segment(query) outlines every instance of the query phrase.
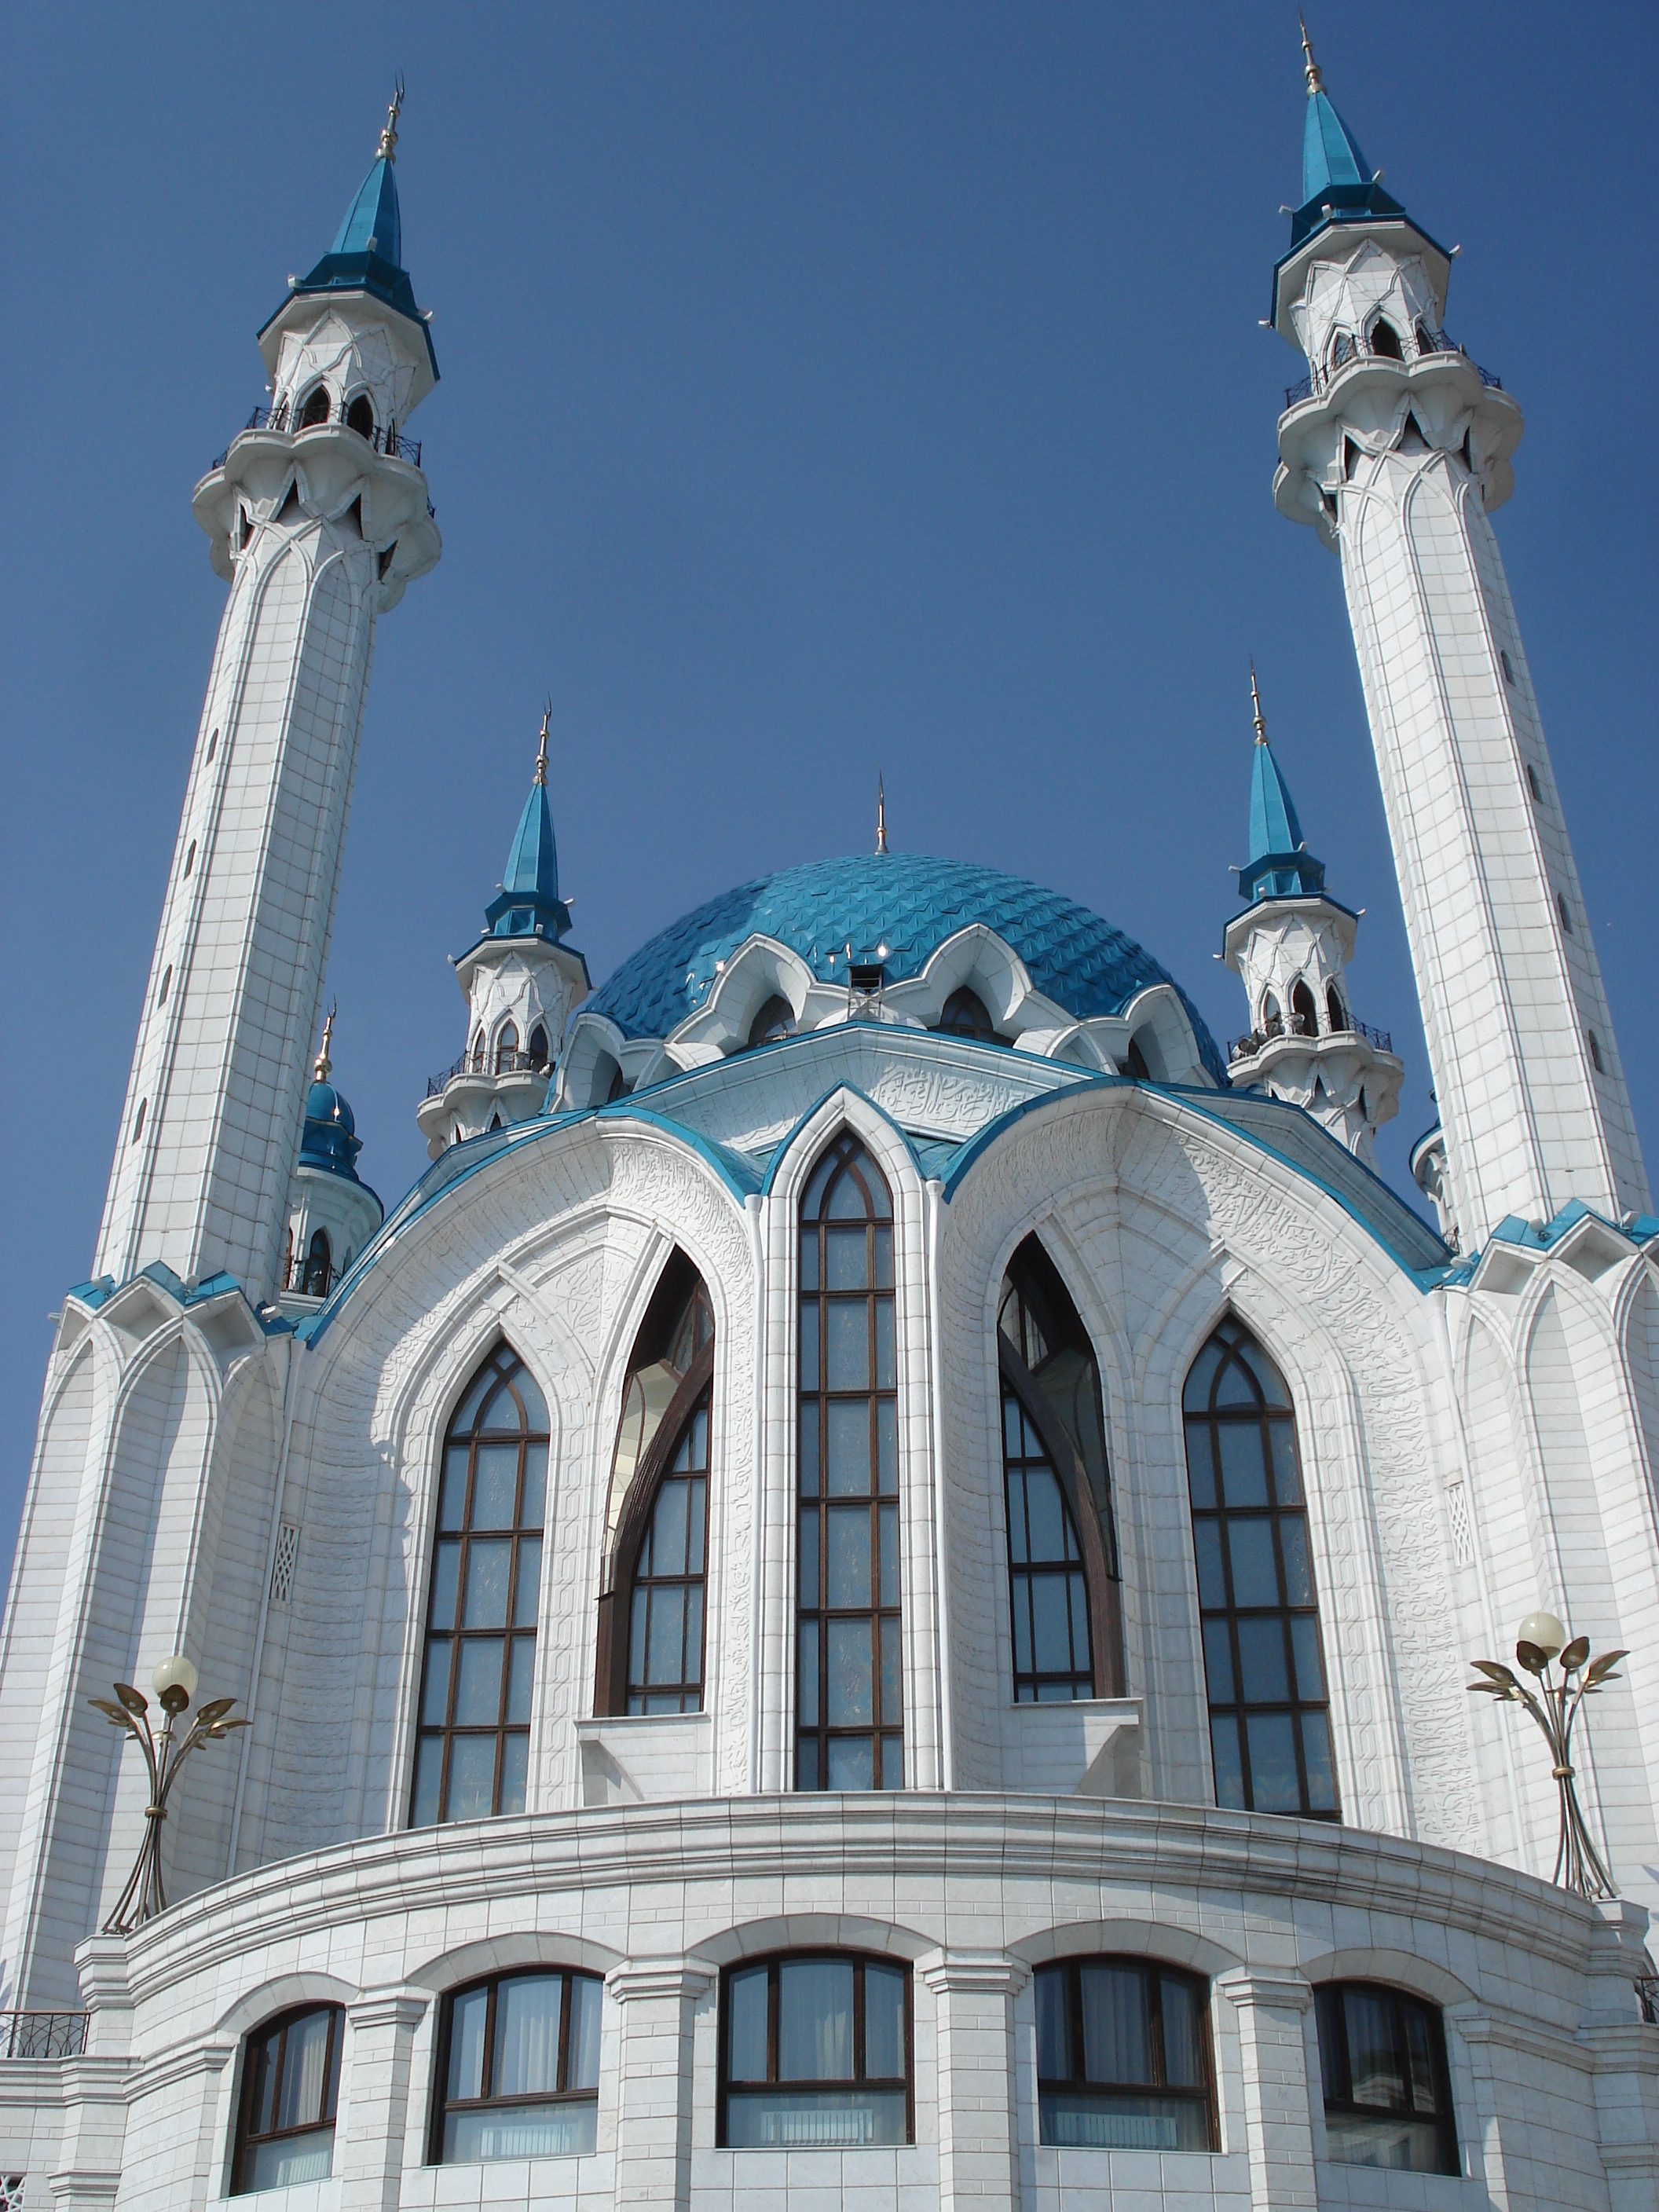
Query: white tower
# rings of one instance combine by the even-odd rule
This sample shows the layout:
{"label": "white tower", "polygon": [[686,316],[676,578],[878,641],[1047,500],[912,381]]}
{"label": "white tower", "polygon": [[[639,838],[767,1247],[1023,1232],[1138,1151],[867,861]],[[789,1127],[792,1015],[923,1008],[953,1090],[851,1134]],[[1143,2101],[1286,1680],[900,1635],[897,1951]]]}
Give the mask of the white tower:
{"label": "white tower", "polygon": [[1251,1029],[1231,1047],[1229,1073],[1235,1085],[1261,1084],[1272,1095],[1304,1108],[1365,1164],[1375,1169],[1375,1130],[1395,1114],[1403,1070],[1389,1039],[1353,1018],[1345,973],[1353,951],[1358,916],[1325,893],[1323,864],[1309,854],[1291,797],[1269,745],[1253,667],[1251,686],[1255,737],[1250,805],[1249,863],[1239,872],[1239,892],[1249,905],[1226,927],[1222,957],[1241,977],[1248,998]]}
{"label": "white tower", "polygon": [[429,334],[401,262],[394,102],[374,161],[332,245],[259,334],[273,395],[196,489],[193,510],[210,538],[214,568],[230,583],[161,916],[94,1266],[119,1283],[158,1260],[186,1282],[227,1272],[258,1302],[273,1293],[332,919],[377,616],[438,561],[441,545],[419,453],[401,427],[438,378]]}
{"label": "white tower", "polygon": [[556,848],[547,787],[550,702],[541,726],[534,779],[516,830],[502,881],[486,909],[485,932],[455,963],[457,980],[468,1004],[467,1042],[454,1066],[432,1082],[416,1113],[430,1157],[435,1160],[447,1146],[532,1117],[542,1110],[568,1019],[592,988],[584,956],[560,942],[572,927],[568,904],[559,894]]}
{"label": "white tower", "polygon": [[1450,1211],[1469,1250],[1510,1215],[1545,1223],[1574,1199],[1612,1220],[1648,1207],[1648,1187],[1601,978],[1489,511],[1509,496],[1522,418],[1514,401],[1445,336],[1441,322],[1451,258],[1386,194],[1329,100],[1304,36],[1308,92],[1302,204],[1273,283],[1273,322],[1306,356],[1310,374],[1281,416],[1275,503],[1340,552],[1443,1129]]}

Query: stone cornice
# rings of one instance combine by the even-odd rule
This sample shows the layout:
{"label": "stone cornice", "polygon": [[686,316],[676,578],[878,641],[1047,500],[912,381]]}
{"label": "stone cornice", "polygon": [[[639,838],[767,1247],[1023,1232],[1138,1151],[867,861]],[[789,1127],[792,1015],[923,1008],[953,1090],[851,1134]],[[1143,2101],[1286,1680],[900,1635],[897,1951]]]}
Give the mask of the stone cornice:
{"label": "stone cornice", "polygon": [[611,1969],[605,1978],[606,1992],[618,2002],[626,2003],[636,1999],[696,1999],[714,1985],[718,1970],[696,1960],[672,1955],[661,1958],[628,1959]]}
{"label": "stone cornice", "polygon": [[434,1914],[561,1892],[579,1892],[665,1882],[686,1888],[789,1875],[835,1886],[865,1872],[908,1879],[1017,1881],[1022,1868],[1045,1882],[1098,1884],[1131,1893],[1151,1883],[1162,1898],[1243,1891],[1310,1904],[1335,1903],[1425,1917],[1480,1937],[1511,1942],[1582,1972],[1599,1929],[1589,1906],[1540,1879],[1439,1847],[1348,1828],[1190,1806],[1031,1796],[908,1793],[891,1797],[761,1796],[642,1804],[534,1814],[368,1838],[289,1860],[203,1891],[150,1923],[129,1941],[130,1978],[136,2002],[262,1945],[388,1915]]}
{"label": "stone cornice", "polygon": [[934,1992],[965,1991],[1011,1996],[1018,1994],[1031,1978],[1032,1969],[1026,1963],[1001,1952],[945,1951],[921,1963],[918,1969],[924,1982]]}

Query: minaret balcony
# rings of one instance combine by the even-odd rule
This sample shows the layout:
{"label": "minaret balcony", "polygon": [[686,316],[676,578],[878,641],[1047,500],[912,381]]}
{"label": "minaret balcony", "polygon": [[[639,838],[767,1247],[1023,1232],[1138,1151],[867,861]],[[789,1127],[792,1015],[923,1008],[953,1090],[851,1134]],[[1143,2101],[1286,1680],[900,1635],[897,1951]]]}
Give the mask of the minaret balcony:
{"label": "minaret balcony", "polygon": [[1310,1026],[1304,1017],[1293,1014],[1288,1018],[1271,1019],[1264,1028],[1230,1040],[1228,1048],[1229,1064],[1255,1057],[1275,1042],[1297,1039],[1316,1039],[1322,1034],[1335,1039],[1360,1037],[1380,1051],[1392,1055],[1391,1034],[1352,1018],[1345,1028],[1322,1033],[1316,1026]]}
{"label": "minaret balcony", "polygon": [[[1400,371],[1413,365],[1398,355],[1375,350],[1365,341],[1352,342],[1348,351],[1322,371],[1311,366],[1309,375],[1284,390],[1286,411],[1311,398],[1321,398],[1356,369],[1385,362]],[[1502,380],[1469,357],[1466,349],[1443,331],[1430,333],[1425,328],[1417,342],[1413,359],[1422,359],[1435,355],[1455,356],[1474,371],[1484,387],[1502,392]]]}
{"label": "minaret balcony", "polygon": [[[343,422],[318,422],[291,426],[288,402],[284,399],[273,407],[256,405],[237,437],[255,430],[268,428],[277,433],[287,433],[292,426],[295,435],[307,435],[312,430],[343,428],[365,440],[374,451],[409,463],[417,468],[421,466],[422,442],[399,432],[395,424],[370,424],[366,429],[351,422],[349,416]],[[223,467],[230,450],[228,447],[211,463],[211,471]]]}
{"label": "minaret balcony", "polygon": [[465,1052],[449,1069],[428,1079],[426,1096],[416,1110],[417,1122],[428,1143],[428,1158],[438,1158],[448,1145],[486,1132],[493,1126],[507,1127],[532,1119],[543,1109],[551,1079],[551,1067],[537,1064],[530,1053],[521,1048],[501,1050],[482,1055]]}

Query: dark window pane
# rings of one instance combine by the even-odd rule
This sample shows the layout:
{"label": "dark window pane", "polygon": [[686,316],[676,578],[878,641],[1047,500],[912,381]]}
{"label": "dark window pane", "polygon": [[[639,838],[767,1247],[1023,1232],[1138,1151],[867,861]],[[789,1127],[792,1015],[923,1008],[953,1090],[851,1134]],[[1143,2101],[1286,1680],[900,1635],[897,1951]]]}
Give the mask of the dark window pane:
{"label": "dark window pane", "polygon": [[520,1628],[533,1627],[537,1621],[543,1544],[538,1537],[520,1539],[518,1553],[514,1614],[514,1625]]}
{"label": "dark window pane", "polygon": [[778,1968],[778,2079],[781,2081],[846,2081],[854,2075],[854,1964],[849,1959],[782,1960]]}
{"label": "dark window pane", "polygon": [[878,1298],[875,1304],[876,1342],[876,1386],[878,1389],[893,1389],[896,1386],[896,1359],[894,1306],[891,1298]]}
{"label": "dark window pane", "polygon": [[869,1300],[833,1300],[827,1305],[827,1388],[831,1391],[867,1391],[870,1386],[869,1339]]}
{"label": "dark window pane", "polygon": [[800,1370],[803,1389],[816,1389],[821,1386],[819,1348],[819,1306],[814,1302],[803,1304],[801,1314],[801,1341]]}
{"label": "dark window pane", "polygon": [[803,1228],[801,1240],[800,1285],[803,1295],[810,1295],[820,1288],[818,1231],[816,1226],[809,1225]]}
{"label": "dark window pane", "polygon": [[812,1397],[803,1401],[800,1410],[799,1441],[799,1492],[803,1498],[817,1498],[819,1486],[819,1401]]}
{"label": "dark window pane", "polygon": [[865,2079],[902,2079],[906,2075],[904,2022],[906,1978],[904,1971],[866,1963],[864,1970],[865,2025]]}
{"label": "dark window pane", "polygon": [[872,1702],[872,1632],[867,1617],[851,1620],[832,1620],[828,1625],[828,1723],[832,1728],[866,1726],[873,1719]]}
{"label": "dark window pane", "polygon": [[512,1547],[510,1540],[499,1538],[474,1539],[469,1543],[462,1626],[466,1628],[486,1629],[503,1627],[507,1623]]}
{"label": "dark window pane", "polygon": [[799,1711],[803,1718],[814,1721],[821,1717],[818,1667],[819,1629],[817,1622],[814,1620],[800,1625],[799,1631]]}
{"label": "dark window pane", "polygon": [[834,1791],[866,1790],[874,1787],[874,1743],[870,1735],[860,1736],[830,1737],[827,1747],[828,1788]]}
{"label": "dark window pane", "polygon": [[1252,1712],[1246,1716],[1250,1770],[1251,1800],[1254,1809],[1260,1812],[1293,1813],[1302,1809],[1301,1790],[1296,1764],[1293,1719],[1289,1714]]}
{"label": "dark window pane", "polygon": [[1191,1984],[1166,1975],[1160,1979],[1160,1998],[1164,2051],[1165,2080],[1170,2087],[1196,2088],[1203,2083],[1203,2065],[1199,2011]]}
{"label": "dark window pane", "polygon": [[1310,1810],[1334,1812],[1337,1808],[1337,1796],[1328,1715],[1323,1710],[1304,1711],[1300,1717]]}
{"label": "dark window pane", "polygon": [[532,1638],[521,1635],[514,1639],[509,1662],[509,1680],[506,1719],[510,1725],[527,1725],[531,1717],[534,1672],[535,1642]]}
{"label": "dark window pane", "polygon": [[872,1601],[870,1510],[864,1505],[831,1507],[828,1511],[827,1578],[827,1604],[832,1608],[868,1607]]}
{"label": "dark window pane", "polygon": [[417,1748],[410,1826],[416,1828],[436,1824],[441,1815],[441,1784],[445,1742],[443,1736],[422,1737]]}
{"label": "dark window pane", "polygon": [[1035,1672],[1040,1674],[1067,1672],[1072,1665],[1066,1577],[1063,1574],[1035,1574],[1030,1577]]}
{"label": "dark window pane", "polygon": [[517,1443],[482,1443],[477,1447],[471,1527],[476,1529],[511,1529],[514,1524],[518,1488],[520,1450]]}
{"label": "dark window pane", "polygon": [[492,1814],[497,1738],[494,1734],[485,1735],[459,1735],[451,1737],[450,1771],[444,1818],[453,1820],[487,1817]]}
{"label": "dark window pane", "polygon": [[523,1812],[526,1799],[528,1732],[509,1733],[503,1737],[498,1802],[495,1810],[504,1817]]}
{"label": "dark window pane", "polygon": [[1227,1534],[1231,1568],[1234,1605],[1242,1607],[1276,1607],[1280,1601],[1273,1554],[1272,1520],[1263,1517],[1228,1520]]}
{"label": "dark window pane", "polygon": [[1230,1714],[1213,1716],[1211,1722],[1217,1806],[1240,1810],[1246,1806],[1237,1718]]}
{"label": "dark window pane", "polygon": [[448,1638],[428,1637],[426,1657],[425,1677],[420,1718],[422,1726],[442,1727],[447,1720],[453,1644]]}
{"label": "dark window pane", "polygon": [[869,1496],[871,1488],[870,1417],[867,1400],[831,1401],[827,1409],[828,1430],[828,1492],[833,1496]]}
{"label": "dark window pane", "polygon": [[764,1966],[732,1972],[727,1982],[727,2078],[738,2081],[764,2081],[767,2076],[768,2011],[769,1970]]}
{"label": "dark window pane", "polygon": [[1232,1509],[1265,1507],[1268,1503],[1267,1473],[1262,1429],[1258,1423],[1233,1420],[1216,1424],[1216,1437],[1220,1457],[1224,1501]]}
{"label": "dark window pane", "polygon": [[1269,1424],[1276,1502],[1282,1507],[1298,1505],[1302,1501],[1302,1489],[1296,1449],[1293,1422],[1277,1419]]}
{"label": "dark window pane", "polygon": [[1402,2000],[1401,2009],[1406,2035],[1406,2057],[1412,2106],[1418,2112],[1434,2113],[1437,2103],[1429,2016],[1424,2008]]}
{"label": "dark window pane", "polygon": [[1066,1968],[1059,1967],[1042,1970],[1036,1975],[1037,2074],[1043,2080],[1067,2080],[1072,2075],[1070,2016]]}
{"label": "dark window pane", "polygon": [[1152,2073],[1148,1991],[1146,1976],[1133,1968],[1089,1965],[1080,1969],[1085,2075],[1090,2081],[1106,2083],[1151,2083]]}
{"label": "dark window pane", "polygon": [[896,1607],[899,1602],[899,1540],[898,1509],[895,1504],[878,1507],[879,1540],[879,1584],[878,1602],[884,1607]]}
{"label": "dark window pane", "polygon": [[1186,1425],[1186,1436],[1191,1504],[1200,1509],[1212,1508],[1217,1504],[1211,1425],[1208,1421],[1188,1420]]}
{"label": "dark window pane", "polygon": [[1353,2102],[1396,2111],[1406,2109],[1407,2100],[1402,2056],[1395,2044],[1395,2000],[1383,1993],[1350,1985],[1344,1992],[1344,2010],[1350,2074],[1350,2094]]}
{"label": "dark window pane", "polygon": [[467,1480],[471,1455],[468,1445],[453,1445],[446,1451],[437,1525],[444,1532],[459,1531],[464,1522]]}
{"label": "dark window pane", "polygon": [[1025,1497],[1031,1559],[1035,1561],[1058,1561],[1069,1555],[1066,1538],[1066,1513],[1058,1480],[1048,1467],[1028,1468],[1025,1477]]}
{"label": "dark window pane", "polygon": [[1200,1605],[1209,1608],[1224,1607],[1227,1601],[1218,1522],[1208,1517],[1194,1517],[1194,1535]]}
{"label": "dark window pane", "polygon": [[1284,1560],[1286,1603],[1295,1606],[1314,1603],[1313,1581],[1308,1551],[1305,1520],[1298,1514],[1281,1516],[1279,1525]]}
{"label": "dark window pane", "polygon": [[1317,1617],[1311,1614],[1292,1615],[1291,1625],[1295,1660],[1297,1695],[1304,1701],[1321,1703],[1325,1696]]}
{"label": "dark window pane", "polygon": [[1236,1701],[1229,1623],[1224,1620],[1206,1620],[1202,1626],[1209,1701],[1213,1705],[1231,1705]]}
{"label": "dark window pane", "polygon": [[652,1573],[655,1576],[678,1576],[686,1572],[686,1548],[689,1500],[687,1486],[683,1480],[670,1479],[661,1483],[652,1516]]}
{"label": "dark window pane", "polygon": [[892,1401],[882,1401],[877,1404],[878,1456],[878,1489],[882,1496],[895,1497],[897,1492],[896,1451],[896,1407]]}
{"label": "dark window pane", "polygon": [[878,1226],[874,1232],[876,1259],[876,1282],[878,1288],[891,1289],[894,1284],[893,1266],[892,1231],[890,1226]]}
{"label": "dark window pane", "polygon": [[523,1528],[539,1529],[544,1525],[548,1450],[546,1443],[531,1443],[526,1447],[520,1524]]}
{"label": "dark window pane", "polygon": [[868,1286],[867,1233],[863,1227],[853,1228],[833,1228],[826,1233],[826,1287],[831,1291],[860,1290]]}
{"label": "dark window pane", "polygon": [[460,1547],[459,1540],[441,1540],[435,1547],[429,1615],[431,1626],[445,1630],[454,1625],[459,1577]]}
{"label": "dark window pane", "polygon": [[879,1622],[881,1664],[880,1679],[881,1709],[884,1719],[890,1725],[898,1720],[902,1712],[901,1655],[900,1621],[889,1616]]}
{"label": "dark window pane", "polygon": [[465,1638],[459,1644],[454,1715],[455,1725],[495,1727],[499,1721],[502,1685],[503,1643],[500,1638]]}
{"label": "dark window pane", "polygon": [[799,1603],[807,1609],[815,1609],[818,1605],[819,1564],[818,1551],[819,1511],[816,1505],[801,1510],[799,1522]]}
{"label": "dark window pane", "polygon": [[1285,1656],[1284,1616],[1277,1613],[1266,1618],[1241,1618],[1237,1623],[1243,1700],[1251,1704],[1282,1703],[1289,1700],[1290,1686]]}

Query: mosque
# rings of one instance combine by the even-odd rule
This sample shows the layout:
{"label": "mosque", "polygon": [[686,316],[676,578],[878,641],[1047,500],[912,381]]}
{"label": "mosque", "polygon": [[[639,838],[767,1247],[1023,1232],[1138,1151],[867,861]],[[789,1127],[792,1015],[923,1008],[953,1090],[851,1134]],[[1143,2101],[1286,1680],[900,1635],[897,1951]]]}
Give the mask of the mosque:
{"label": "mosque", "polygon": [[[593,986],[561,891],[544,739],[504,872],[457,968],[459,1056],[416,1108],[431,1165],[388,1214],[368,1185],[323,1019],[327,953],[377,623],[441,553],[413,417],[439,376],[399,228],[396,106],[335,240],[258,333],[270,394],[193,491],[225,599],[91,1276],[63,1296],[0,1650],[0,2206],[174,2212],[247,2197],[281,2212],[517,2206],[1280,2212],[1327,2207],[1652,2212],[1659,2203],[1659,1989],[1645,1934],[1659,1883],[1659,1227],[1492,514],[1511,495],[1520,407],[1444,329],[1452,257],[1382,185],[1306,53],[1303,182],[1269,315],[1304,367],[1279,416],[1275,503],[1340,559],[1438,1102],[1407,1202],[1373,1164],[1403,1069],[1350,992],[1358,920],[1310,852],[1257,705],[1247,864],[1221,945],[1243,989],[1240,1038],[1224,1048],[1153,956],[1071,898],[984,866],[875,848],[768,875],[712,896]],[[1594,1691],[1567,1752],[1552,1748],[1498,1691],[1523,1620],[1522,1666],[1554,1659]]]}

